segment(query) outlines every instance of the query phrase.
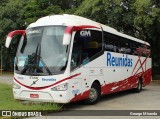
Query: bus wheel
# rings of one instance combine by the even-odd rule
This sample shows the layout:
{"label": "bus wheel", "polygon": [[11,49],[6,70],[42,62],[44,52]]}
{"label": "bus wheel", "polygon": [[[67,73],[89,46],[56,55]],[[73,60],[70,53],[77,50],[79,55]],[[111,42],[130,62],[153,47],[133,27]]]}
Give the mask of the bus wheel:
{"label": "bus wheel", "polygon": [[142,79],[139,79],[138,82],[138,84],[136,88],[135,87],[135,91],[138,93],[141,92],[142,88]]}
{"label": "bus wheel", "polygon": [[100,85],[96,83],[92,83],[94,84],[92,85],[90,90],[89,97],[86,101],[87,104],[95,104],[97,101],[98,103],[98,101],[100,98],[101,94]]}

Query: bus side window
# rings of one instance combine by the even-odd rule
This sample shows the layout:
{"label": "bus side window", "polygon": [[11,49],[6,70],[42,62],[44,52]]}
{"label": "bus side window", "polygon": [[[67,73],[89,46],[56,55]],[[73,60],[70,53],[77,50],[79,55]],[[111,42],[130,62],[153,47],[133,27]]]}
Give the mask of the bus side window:
{"label": "bus side window", "polygon": [[130,44],[131,49],[131,53],[129,54],[134,55],[136,51],[136,45],[134,41],[131,41],[131,46]]}
{"label": "bus side window", "polygon": [[97,56],[96,55],[100,52],[102,51],[102,32],[101,31],[91,30],[90,29],[91,35],[90,37],[83,37],[84,41],[85,42],[87,47],[86,47],[82,50],[89,55],[88,56],[89,60],[92,60],[96,58]]}
{"label": "bus side window", "polygon": [[79,30],[81,31],[77,31],[74,38],[73,48],[72,52],[71,63],[71,70],[73,70],[78,67],[82,65],[86,65],[88,63],[92,60],[96,58],[96,54],[97,54],[102,51],[102,32],[94,30],[81,30],[83,31]]}
{"label": "bus side window", "polygon": [[127,43],[126,41],[125,46],[125,52],[124,53],[126,54],[130,54],[131,53],[131,49],[128,41]]}
{"label": "bus side window", "polygon": [[120,38],[120,50],[119,51],[120,53],[129,54],[131,53],[130,42],[128,39],[121,37]]}
{"label": "bus side window", "polygon": [[142,52],[142,56],[147,57],[150,53],[149,54],[150,51],[149,46],[145,45],[146,44],[141,44],[141,48],[144,49],[143,54]]}
{"label": "bus side window", "polygon": [[118,36],[116,36],[112,34],[105,32],[104,34],[104,38],[105,42],[104,49],[107,51],[115,52],[119,52],[119,43]]}
{"label": "bus side window", "polygon": [[114,47],[111,40],[108,39],[106,43],[105,44],[105,50],[109,51],[113,51]]}
{"label": "bus side window", "polygon": [[118,40],[114,42],[114,52],[120,52],[118,51],[119,47],[119,41]]}
{"label": "bus side window", "polygon": [[119,51],[120,53],[124,53],[125,51],[125,44],[123,38],[120,38],[120,44]]}
{"label": "bus side window", "polygon": [[72,57],[71,62],[71,69],[73,69],[77,67],[78,67],[78,64],[79,66],[81,62],[81,58],[82,46],[82,41],[80,39],[76,38],[75,39],[73,45]]}
{"label": "bus side window", "polygon": [[131,54],[131,53],[130,40],[125,38],[123,38],[124,46],[124,53],[127,54]]}

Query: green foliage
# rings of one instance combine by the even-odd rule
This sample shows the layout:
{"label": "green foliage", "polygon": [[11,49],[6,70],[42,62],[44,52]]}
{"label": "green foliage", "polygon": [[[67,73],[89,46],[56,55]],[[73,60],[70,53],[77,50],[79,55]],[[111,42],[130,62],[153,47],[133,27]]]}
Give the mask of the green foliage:
{"label": "green foliage", "polygon": [[[24,22],[24,18],[23,20],[22,16],[24,12],[24,11],[23,7],[26,5],[26,1],[25,3],[24,0],[9,0],[4,2],[2,3],[4,4],[0,5],[0,27],[1,25],[0,30],[0,46],[4,45],[5,39],[7,34],[11,31],[17,29],[24,29],[25,27]],[[5,47],[3,47],[3,69],[12,70],[13,70],[13,58],[15,55],[16,48],[13,46],[11,46],[10,49],[5,49]],[[15,42],[16,43],[14,40],[13,43]]]}
{"label": "green foliage", "polygon": [[156,60],[160,58],[159,50],[160,50],[160,32],[160,7],[156,4],[156,0],[136,0],[134,4],[135,12],[136,10],[136,15],[134,19],[134,25],[139,29],[140,29],[141,36],[143,36],[143,39],[151,43],[152,49],[152,54],[153,60],[154,62],[158,62],[160,61]]}
{"label": "green foliage", "polygon": [[27,26],[31,23],[36,21],[38,18],[52,14],[58,14],[62,12],[61,8],[59,6],[55,6],[52,4],[51,4],[49,0],[45,1],[47,0],[38,0],[40,1],[36,0],[30,0],[26,6],[24,7],[25,13],[24,15],[23,13],[23,16],[25,20],[25,22]]}
{"label": "green foliage", "polygon": [[94,20],[99,22],[110,26],[115,28],[120,31],[122,31],[130,35],[134,36],[135,30],[136,30],[133,25],[134,25],[134,14],[135,14],[132,9],[132,4],[133,0],[128,1],[126,0],[122,2],[120,1],[122,0],[94,0],[94,2],[91,0],[85,0],[83,3],[75,13],[76,14],[86,17],[91,18],[89,19],[94,19]]}
{"label": "green foliage", "polygon": [[[54,14],[61,14],[65,13],[74,14],[86,17],[101,23],[105,24],[114,28],[122,32],[149,42],[152,47],[152,52],[153,60],[157,62],[156,59],[160,58],[160,54],[158,54],[160,49],[160,7],[159,0],[25,0],[1,0],[0,3],[0,41],[0,45],[4,45],[5,39],[7,34],[11,31],[17,29],[25,29],[30,23],[34,22],[41,17]],[[9,50],[4,49],[3,51],[5,54],[4,59],[4,68],[8,70],[13,66],[13,57],[14,57],[17,45],[16,39],[13,44]],[[10,61],[6,59],[11,59]],[[6,67],[9,66],[9,68]]]}
{"label": "green foliage", "polygon": [[152,48],[153,65],[155,62],[159,62],[159,66],[160,65],[160,61],[157,60],[160,59],[160,52],[159,54],[160,46],[160,5],[158,0],[93,0],[95,1],[89,0],[85,0],[79,8],[75,13],[76,14],[86,17],[110,26],[113,27],[119,31],[141,39],[146,41],[150,43]]}

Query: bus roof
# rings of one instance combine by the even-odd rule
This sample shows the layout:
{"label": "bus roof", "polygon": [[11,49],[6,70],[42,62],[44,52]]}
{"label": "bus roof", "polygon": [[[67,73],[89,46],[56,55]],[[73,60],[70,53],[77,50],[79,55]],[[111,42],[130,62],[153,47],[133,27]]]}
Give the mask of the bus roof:
{"label": "bus roof", "polygon": [[58,25],[69,26],[73,26],[88,25],[99,27],[99,28],[102,27],[104,31],[120,36],[128,39],[142,43],[147,45],[151,45],[150,44],[146,42],[133,37],[119,32],[115,29],[110,27],[97,22],[91,20],[80,16],[65,14],[61,14],[63,15],[54,15],[43,17],[39,19],[35,22],[29,25],[28,28],[42,26]]}

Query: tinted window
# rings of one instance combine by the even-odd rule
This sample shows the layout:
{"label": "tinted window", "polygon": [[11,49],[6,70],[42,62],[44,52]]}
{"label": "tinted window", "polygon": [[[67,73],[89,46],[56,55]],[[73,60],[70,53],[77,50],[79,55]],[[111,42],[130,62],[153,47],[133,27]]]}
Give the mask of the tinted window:
{"label": "tinted window", "polygon": [[104,33],[104,41],[105,45],[104,43],[104,49],[108,51],[117,52],[119,52],[119,46],[120,42],[119,44],[119,38],[116,36],[112,34],[106,33]]}
{"label": "tinted window", "polygon": [[94,59],[95,59],[97,54],[102,51],[102,32],[93,30],[80,30],[82,31],[77,31],[74,38],[73,48],[72,55],[71,65],[72,69],[74,69],[79,66],[81,65],[85,65],[86,64],[90,61]]}
{"label": "tinted window", "polygon": [[114,52],[127,54],[141,56],[145,56],[145,57],[149,55],[150,53],[150,46],[148,46],[144,44],[128,39],[123,37],[117,36],[113,34],[105,32],[104,33],[104,40],[105,44],[104,46],[104,50]]}

